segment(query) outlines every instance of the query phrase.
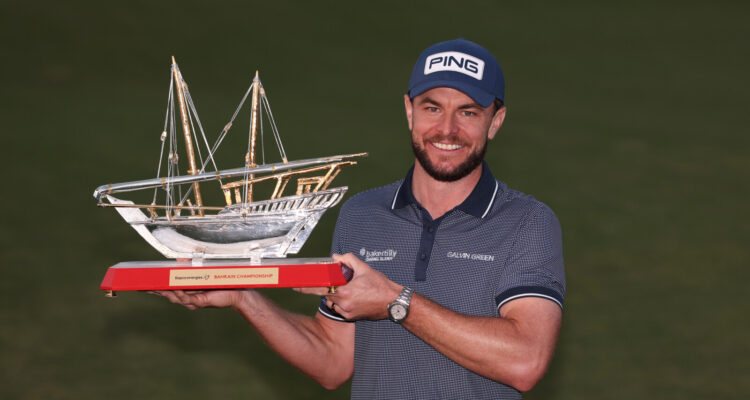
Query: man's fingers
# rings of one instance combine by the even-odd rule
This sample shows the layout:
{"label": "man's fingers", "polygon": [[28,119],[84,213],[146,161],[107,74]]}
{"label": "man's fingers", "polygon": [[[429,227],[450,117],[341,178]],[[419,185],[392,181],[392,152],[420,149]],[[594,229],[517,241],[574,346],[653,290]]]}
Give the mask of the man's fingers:
{"label": "man's fingers", "polygon": [[339,262],[351,268],[352,261],[351,257],[357,258],[351,253],[341,254],[337,254],[333,253],[332,258],[335,262]]}
{"label": "man's fingers", "polygon": [[195,310],[197,307],[195,304],[195,297],[188,294],[180,290],[173,291],[157,291],[149,292],[166,298],[172,303],[182,305],[191,310]]}
{"label": "man's fingers", "polygon": [[166,298],[170,301],[170,302],[179,304],[181,302],[177,297],[172,291],[156,291],[153,293]]}
{"label": "man's fingers", "polygon": [[295,291],[299,293],[314,295],[320,296],[324,296],[328,294],[330,290],[326,287],[303,287],[301,288],[294,288]]}
{"label": "man's fingers", "polygon": [[335,254],[334,253],[332,257],[334,261],[339,262],[343,264],[349,268],[353,270],[355,275],[364,268],[369,268],[369,266],[352,253],[347,253],[343,255]]}
{"label": "man's fingers", "polygon": [[177,298],[184,304],[189,304],[193,302],[190,295],[186,294],[184,291],[180,290],[175,290],[174,293]]}

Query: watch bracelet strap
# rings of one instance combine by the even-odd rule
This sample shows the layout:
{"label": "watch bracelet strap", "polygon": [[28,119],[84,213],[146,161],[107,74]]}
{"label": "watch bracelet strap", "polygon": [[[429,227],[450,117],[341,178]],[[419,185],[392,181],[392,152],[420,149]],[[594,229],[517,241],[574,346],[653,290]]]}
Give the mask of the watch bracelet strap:
{"label": "watch bracelet strap", "polygon": [[408,307],[410,304],[411,298],[414,290],[406,286],[404,286],[398,297],[397,297],[395,301],[403,304]]}

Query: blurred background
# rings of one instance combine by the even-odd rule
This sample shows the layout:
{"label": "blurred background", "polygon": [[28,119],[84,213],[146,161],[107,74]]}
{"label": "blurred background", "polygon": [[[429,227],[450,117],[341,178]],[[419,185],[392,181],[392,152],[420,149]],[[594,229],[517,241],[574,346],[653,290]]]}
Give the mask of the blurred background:
{"label": "blurred background", "polygon": [[[555,358],[543,381],[525,399],[750,398],[750,325],[748,299],[750,217],[746,208],[750,170],[748,121],[749,3],[737,1],[523,2],[461,1],[368,2],[236,1],[25,2],[9,0],[0,3],[0,114],[3,158],[7,161],[0,200],[0,399],[258,398],[275,399],[349,398],[348,385],[330,393],[276,357],[238,316],[227,310],[188,311],[152,295],[128,292],[115,299],[104,298],[98,288],[107,267],[121,261],[163,259],[110,209],[97,208],[91,194],[100,185],[155,176],[169,80],[170,56],[176,55],[211,142],[229,119],[255,72],[259,69],[290,159],[366,151],[371,154],[336,180],[350,187],[351,194],[401,178],[413,161],[401,102],[414,61],[426,45],[462,36],[485,46],[497,56],[506,73],[508,117],[486,156],[496,177],[552,206],[562,223],[568,286],[563,326]],[[299,256],[327,256],[338,207],[326,214]],[[264,292],[288,309],[313,315],[318,300],[283,288]],[[246,148],[245,133],[235,132],[237,142],[222,148],[220,168],[239,166]],[[236,119],[247,124],[248,110]]]}

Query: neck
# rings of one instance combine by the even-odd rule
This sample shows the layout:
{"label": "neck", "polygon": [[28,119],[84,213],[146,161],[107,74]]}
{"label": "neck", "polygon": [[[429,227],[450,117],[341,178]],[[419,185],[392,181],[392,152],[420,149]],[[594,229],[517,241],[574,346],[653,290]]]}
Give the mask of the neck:
{"label": "neck", "polygon": [[418,161],[416,161],[412,181],[412,191],[416,199],[429,213],[432,218],[436,219],[440,217],[450,210],[461,204],[471,193],[477,184],[482,174],[482,166],[481,164],[466,176],[456,181],[449,182],[439,181],[435,179],[426,172]]}

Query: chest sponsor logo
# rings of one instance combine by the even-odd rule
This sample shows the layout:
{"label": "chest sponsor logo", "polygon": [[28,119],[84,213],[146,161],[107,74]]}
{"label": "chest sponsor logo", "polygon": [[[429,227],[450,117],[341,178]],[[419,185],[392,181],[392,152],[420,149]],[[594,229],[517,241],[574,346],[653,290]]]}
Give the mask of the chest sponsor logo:
{"label": "chest sponsor logo", "polygon": [[448,258],[452,258],[470,260],[491,262],[495,260],[495,255],[479,254],[475,253],[459,252],[450,251],[446,254]]}
{"label": "chest sponsor logo", "polygon": [[365,262],[380,261],[392,261],[395,257],[397,255],[397,251],[392,249],[378,250],[368,250],[364,248],[361,248],[359,253],[361,258],[363,258]]}
{"label": "chest sponsor logo", "polygon": [[483,60],[461,52],[442,52],[428,56],[425,62],[424,76],[435,72],[444,71],[451,71],[461,73],[482,81],[485,62]]}

